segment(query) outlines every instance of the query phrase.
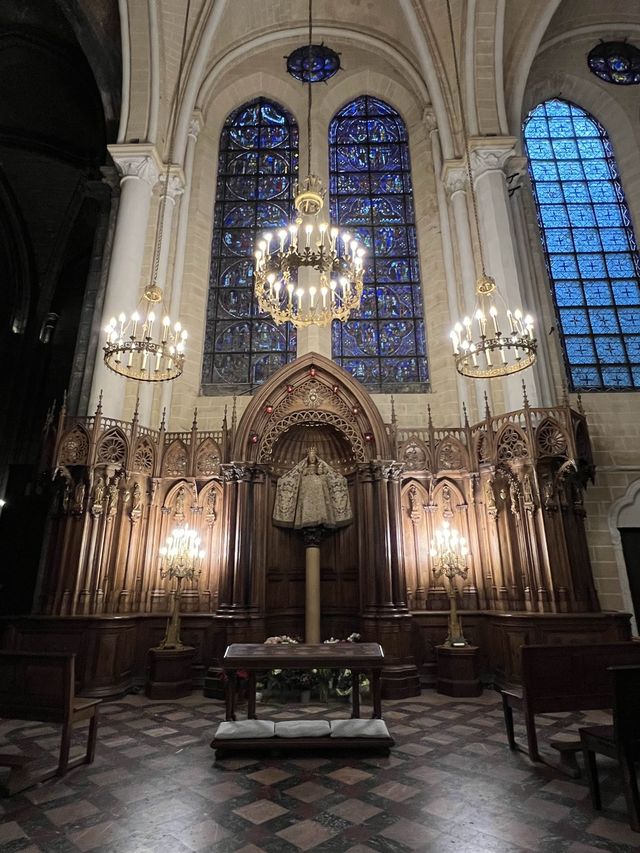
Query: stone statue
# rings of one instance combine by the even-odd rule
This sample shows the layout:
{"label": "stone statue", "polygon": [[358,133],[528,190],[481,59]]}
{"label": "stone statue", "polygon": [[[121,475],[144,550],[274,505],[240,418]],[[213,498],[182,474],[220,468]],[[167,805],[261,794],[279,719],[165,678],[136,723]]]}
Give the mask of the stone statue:
{"label": "stone statue", "polygon": [[327,463],[318,458],[315,447],[310,447],[306,457],[289,472],[280,477],[277,484],[275,504],[273,514],[273,523],[277,526],[299,529],[321,527],[332,529],[347,525],[353,519],[346,478],[333,470]]}

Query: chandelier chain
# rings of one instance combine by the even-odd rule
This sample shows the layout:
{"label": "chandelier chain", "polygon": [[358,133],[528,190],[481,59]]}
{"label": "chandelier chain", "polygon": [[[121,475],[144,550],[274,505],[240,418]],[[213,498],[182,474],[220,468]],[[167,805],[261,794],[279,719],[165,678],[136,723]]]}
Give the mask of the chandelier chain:
{"label": "chandelier chain", "polygon": [[309,0],[308,29],[309,46],[308,61],[308,79],[307,84],[308,88],[307,119],[307,142],[308,146],[307,155],[307,174],[311,174],[312,152],[311,117],[312,113],[312,61],[313,57],[312,28],[312,8],[313,0]]}
{"label": "chandelier chain", "polygon": [[459,63],[455,40],[451,8],[451,0],[447,0],[447,12],[449,31],[453,53],[455,78],[460,112],[461,126],[466,157],[466,170],[470,191],[476,233],[480,255],[482,274],[483,278],[486,277],[486,269],[483,246],[480,233],[479,220],[476,196],[471,167],[471,152],[468,135],[468,131],[462,94],[459,67]]}

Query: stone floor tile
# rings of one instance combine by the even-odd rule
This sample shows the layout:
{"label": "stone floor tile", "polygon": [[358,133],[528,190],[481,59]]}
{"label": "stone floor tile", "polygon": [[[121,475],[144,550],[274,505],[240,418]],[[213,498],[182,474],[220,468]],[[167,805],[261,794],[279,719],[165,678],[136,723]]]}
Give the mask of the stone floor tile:
{"label": "stone floor tile", "polygon": [[311,781],[286,789],[285,793],[289,796],[293,797],[305,803],[312,803],[333,793],[331,789]]}
{"label": "stone floor tile", "polygon": [[281,838],[293,845],[300,850],[308,850],[325,842],[337,834],[338,830],[320,824],[315,821],[309,820],[304,820],[276,833]]}
{"label": "stone floor tile", "polygon": [[98,808],[86,800],[76,800],[66,805],[44,811],[46,816],[55,826],[62,826],[73,822],[94,814],[98,813]]}
{"label": "stone floor tile", "polygon": [[427,825],[404,819],[400,819],[384,829],[379,834],[383,837],[396,842],[406,848],[413,850],[425,850],[429,849],[428,845],[438,838],[440,834],[437,830],[431,829]]}
{"label": "stone floor tile", "polygon": [[274,803],[267,800],[259,800],[248,805],[233,809],[234,813],[239,815],[254,824],[262,824],[286,813],[288,810]]}
{"label": "stone floor tile", "polygon": [[415,787],[405,785],[399,782],[389,781],[373,789],[371,793],[379,797],[390,800],[394,802],[402,802],[414,797],[419,793],[419,789]]}
{"label": "stone floor tile", "polygon": [[381,813],[381,809],[376,807],[371,804],[358,799],[348,799],[341,802],[327,810],[332,814],[356,824],[360,824]]}
{"label": "stone floor tile", "polygon": [[7,821],[9,822],[0,823],[0,844],[5,845],[18,839],[26,838],[26,834],[17,822],[13,821]]}
{"label": "stone floor tile", "polygon": [[617,844],[636,845],[636,849],[640,849],[640,833],[634,831],[630,828],[629,824],[610,820],[604,817],[598,817],[587,826],[587,832],[593,835],[600,837]]}

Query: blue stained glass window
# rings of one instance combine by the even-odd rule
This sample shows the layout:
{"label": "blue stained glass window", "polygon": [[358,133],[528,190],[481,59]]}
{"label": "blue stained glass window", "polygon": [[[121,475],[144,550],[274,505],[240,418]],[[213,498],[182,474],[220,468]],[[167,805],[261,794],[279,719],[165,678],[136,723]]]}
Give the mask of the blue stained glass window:
{"label": "blue stained glass window", "polygon": [[640,387],[640,353],[637,334],[640,329],[640,258],[613,151],[606,131],[593,117],[576,105],[555,98],[538,105],[529,115],[523,127],[540,227],[571,387],[575,391],[632,390]]}
{"label": "blue stained glass window", "polygon": [[297,355],[295,330],[290,325],[276,326],[267,315],[260,315],[254,297],[253,256],[257,234],[266,228],[287,226],[292,216],[294,188],[298,163],[298,130],[294,119],[280,106],[262,97],[239,108],[227,118],[220,137],[218,169],[202,381],[203,393],[222,393],[250,391]]}
{"label": "blue stained glass window", "polygon": [[428,388],[426,350],[408,142],[405,124],[397,112],[382,100],[363,95],[342,108],[332,119],[329,130],[331,219],[362,242],[367,250],[361,310],[345,323],[334,322],[332,329],[332,353],[335,360],[371,390],[383,393],[394,391],[414,392]]}

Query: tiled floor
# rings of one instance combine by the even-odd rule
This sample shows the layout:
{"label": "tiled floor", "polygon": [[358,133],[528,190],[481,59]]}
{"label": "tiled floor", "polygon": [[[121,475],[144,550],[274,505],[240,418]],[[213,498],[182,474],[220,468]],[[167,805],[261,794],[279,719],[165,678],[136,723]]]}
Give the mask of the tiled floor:
{"label": "tiled floor", "polygon": [[[96,851],[119,853],[188,853],[192,851],[352,851],[423,851],[466,853],[531,851],[579,853],[601,850],[623,853],[640,849],[640,835],[630,831],[614,765],[603,759],[603,813],[592,811],[585,780],[572,781],[547,766],[533,766],[524,755],[507,750],[500,706],[493,691],[476,700],[452,700],[430,691],[417,698],[384,703],[385,719],[397,743],[389,757],[337,754],[293,754],[268,757],[231,757],[217,762],[209,744],[217,723],[223,716],[222,703],[195,694],[178,702],[157,702],[135,694],[103,706],[96,763],[74,770],[62,780],[48,782],[0,803],[0,851],[57,852]],[[0,748],[21,748],[48,762],[60,742],[55,728],[46,724],[0,722]],[[548,738],[583,721],[584,716],[563,714],[538,718],[543,751],[550,755]],[[310,717],[327,715],[326,708],[293,706],[288,709],[259,707],[260,714],[278,719],[291,718],[302,711]],[[328,716],[346,716],[346,707],[333,706]],[[592,714],[589,719],[602,720],[602,714]]]}

